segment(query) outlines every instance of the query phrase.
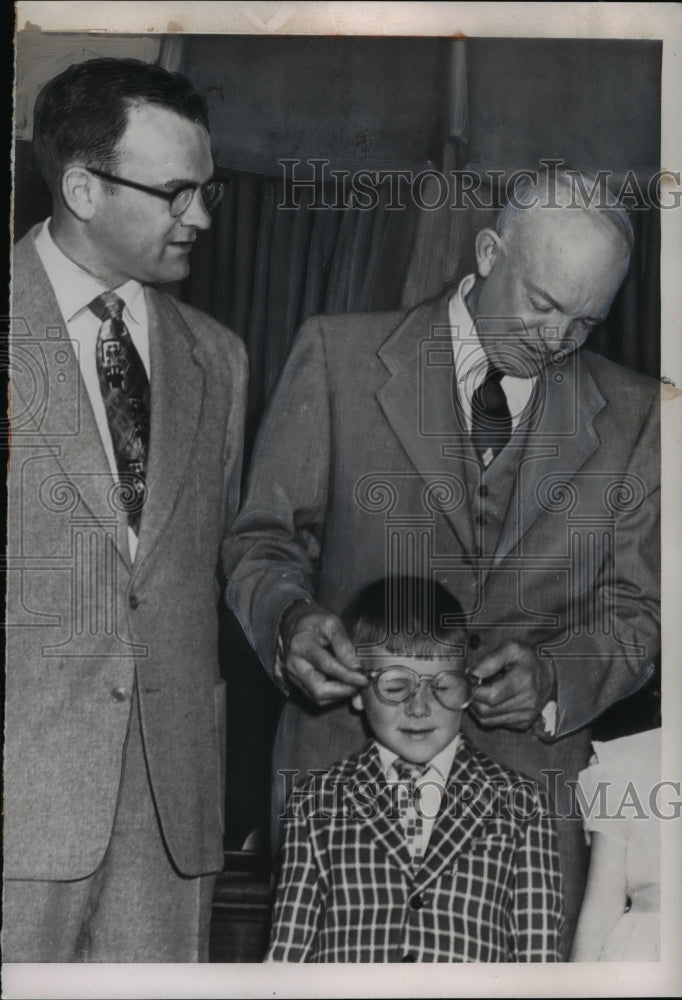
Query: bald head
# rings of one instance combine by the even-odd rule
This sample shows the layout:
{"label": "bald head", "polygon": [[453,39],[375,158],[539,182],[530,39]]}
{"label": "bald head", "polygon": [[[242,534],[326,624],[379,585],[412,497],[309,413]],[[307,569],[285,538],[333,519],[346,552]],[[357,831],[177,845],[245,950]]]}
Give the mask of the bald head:
{"label": "bald head", "polygon": [[624,252],[628,259],[634,247],[634,233],[627,213],[607,187],[604,178],[572,170],[552,171],[543,170],[536,173],[523,174],[514,186],[507,203],[497,216],[496,231],[502,235],[530,210],[537,207],[550,208],[557,207],[572,212],[587,211],[612,228],[623,244]]}

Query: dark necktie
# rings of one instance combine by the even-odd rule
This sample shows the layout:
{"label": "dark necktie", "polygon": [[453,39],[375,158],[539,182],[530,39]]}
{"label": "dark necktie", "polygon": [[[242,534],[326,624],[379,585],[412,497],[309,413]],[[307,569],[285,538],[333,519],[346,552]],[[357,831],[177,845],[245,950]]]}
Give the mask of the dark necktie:
{"label": "dark necktie", "polygon": [[405,835],[407,847],[414,864],[419,864],[423,857],[425,846],[423,841],[424,823],[422,813],[415,805],[415,786],[417,781],[428,769],[431,764],[415,764],[398,757],[392,764],[399,781],[398,801],[399,819]]}
{"label": "dark necktie", "polygon": [[511,416],[506,396],[500,384],[504,373],[491,365],[482,384],[473,393],[471,403],[472,415],[472,441],[479,457],[484,466],[488,466],[510,439],[512,427]]}
{"label": "dark necktie", "polygon": [[121,503],[126,509],[130,526],[138,535],[142,508],[145,499],[150,413],[150,385],[144,366],[122,318],[124,301],[113,292],[105,292],[90,303],[89,308],[101,321],[96,344],[97,371],[112,439],[115,458],[121,484]]}

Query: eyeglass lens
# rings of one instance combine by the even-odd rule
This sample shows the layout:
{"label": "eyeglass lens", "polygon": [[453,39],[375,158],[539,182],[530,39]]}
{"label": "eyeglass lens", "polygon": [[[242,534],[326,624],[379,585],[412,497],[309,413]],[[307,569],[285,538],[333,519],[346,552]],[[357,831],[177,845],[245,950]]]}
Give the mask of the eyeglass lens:
{"label": "eyeglass lens", "polygon": [[[451,671],[444,671],[437,675],[428,684],[435,698],[442,706],[452,710],[466,706],[472,695],[472,685],[467,675]],[[415,694],[420,683],[416,675],[402,668],[397,667],[385,670],[377,676],[376,683],[378,693],[386,700],[395,703],[400,703],[407,700]]]}
{"label": "eyeglass lens", "polygon": [[[199,189],[200,195],[206,212],[210,213],[216,208],[222,197],[224,189],[223,183],[216,181],[209,181]],[[196,189],[191,187],[187,187],[179,191],[171,203],[170,209],[172,216],[178,216],[187,210],[192,200]]]}

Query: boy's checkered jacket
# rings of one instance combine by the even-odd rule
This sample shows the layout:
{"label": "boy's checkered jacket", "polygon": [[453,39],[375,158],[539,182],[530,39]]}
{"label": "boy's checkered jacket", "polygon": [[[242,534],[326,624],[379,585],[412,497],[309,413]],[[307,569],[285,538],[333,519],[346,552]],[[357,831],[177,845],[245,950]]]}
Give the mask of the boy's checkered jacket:
{"label": "boy's checkered jacket", "polygon": [[558,961],[562,897],[556,837],[543,791],[533,782],[498,765],[461,737],[422,865],[414,869],[400,827],[394,787],[386,782],[374,743],[295,789],[289,802],[280,878],[274,910],[268,960],[321,962]]}

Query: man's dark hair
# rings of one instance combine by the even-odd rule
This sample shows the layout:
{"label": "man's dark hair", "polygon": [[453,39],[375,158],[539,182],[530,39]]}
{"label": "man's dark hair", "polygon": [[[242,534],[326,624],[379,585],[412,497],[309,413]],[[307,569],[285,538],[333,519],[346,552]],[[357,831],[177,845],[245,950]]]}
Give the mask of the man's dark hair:
{"label": "man's dark hair", "polygon": [[62,174],[67,164],[80,161],[85,166],[93,166],[109,171],[116,166],[118,144],[126,128],[128,110],[138,104],[151,103],[175,112],[179,115],[208,127],[208,113],[205,99],[184,76],[138,60],[128,59],[100,58],[72,65],[47,83],[39,93],[34,110],[33,149],[36,160],[54,197],[58,196]]}
{"label": "man's dark hair", "polygon": [[461,646],[466,634],[466,618],[458,600],[436,581],[420,577],[399,576],[382,578],[365,587],[350,604],[343,617],[350,637],[356,647],[382,645],[391,653],[397,655],[433,656],[447,654],[453,645]]}

